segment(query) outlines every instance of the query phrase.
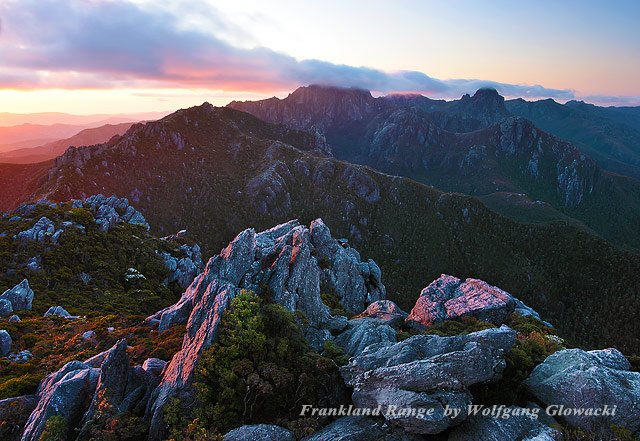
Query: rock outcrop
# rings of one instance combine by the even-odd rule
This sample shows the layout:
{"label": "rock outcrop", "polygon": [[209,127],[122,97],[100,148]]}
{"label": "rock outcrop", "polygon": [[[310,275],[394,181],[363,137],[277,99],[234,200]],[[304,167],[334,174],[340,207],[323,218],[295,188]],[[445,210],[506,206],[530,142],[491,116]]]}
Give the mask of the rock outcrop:
{"label": "rock outcrop", "polygon": [[3,298],[0,298],[0,317],[4,317],[2,318],[8,317],[12,315],[13,311],[12,303],[8,300]]}
{"label": "rock outcrop", "polygon": [[[490,329],[466,335],[443,337],[432,335],[417,335],[396,344],[381,344],[369,346],[359,355],[353,358],[341,371],[346,383],[354,388],[352,399],[356,406],[388,409],[389,405],[400,409],[411,409],[424,414],[387,412],[384,416],[386,420],[410,433],[425,434],[437,434],[461,422],[467,417],[467,408],[473,399],[467,388],[472,385],[499,379],[506,365],[505,355],[515,344],[516,332],[504,326],[498,329]],[[462,410],[457,416],[445,415],[446,405]]]}
{"label": "rock outcrop", "polygon": [[406,320],[427,326],[454,318],[469,316],[498,325],[502,324],[510,314],[514,311],[516,306],[514,297],[510,294],[481,280],[468,278],[464,282],[455,277],[444,274],[439,278],[423,289],[414,307]]}
{"label": "rock outcrop", "polygon": [[509,406],[499,412],[509,417],[474,415],[452,430],[447,441],[502,441],[509,440],[532,441],[563,441],[563,436],[559,431],[543,424],[538,417],[528,413],[528,409]]}
{"label": "rock outcrop", "polygon": [[[102,231],[109,231],[118,224],[125,223],[141,226],[147,230],[151,229],[143,215],[129,204],[128,198],[119,198],[115,196],[107,197],[99,194],[91,196],[84,200],[76,199],[71,202],[72,208],[89,210],[93,216],[96,223]],[[73,221],[55,222],[48,218],[43,216],[35,222],[31,228],[20,232],[13,237],[14,240],[30,241],[58,245],[61,235],[67,230],[73,228],[84,232],[86,227]],[[15,213],[22,215],[17,218],[23,220],[28,216],[32,215],[37,205],[45,205],[56,208],[57,204],[44,200],[34,204],[25,204],[16,209]],[[39,270],[40,266],[37,258],[30,260],[30,269]]]}
{"label": "rock outcrop", "polygon": [[350,320],[346,329],[336,337],[336,343],[343,347],[346,353],[351,356],[356,356],[363,352],[368,346],[376,344],[391,344],[396,342],[396,331],[386,322],[380,319],[364,317]]}
{"label": "rock outcrop", "polygon": [[[636,436],[640,434],[640,373],[630,371],[630,365],[626,358],[616,349],[595,350],[587,352],[580,349],[567,349],[555,353],[535,368],[524,384],[528,391],[541,402],[548,406],[555,406],[555,411],[562,405],[570,409],[582,409],[582,414],[557,415],[557,418],[574,427],[595,431],[613,425],[627,429]],[[614,415],[593,414],[594,409],[601,409],[616,407]]]}
{"label": "rock outcrop", "polygon": [[66,418],[68,432],[65,439],[76,439],[76,432],[82,438],[98,408],[103,405],[108,405],[118,414],[130,411],[144,410],[151,391],[156,387],[158,379],[155,374],[139,366],[130,366],[126,340],[120,340],[110,349],[82,362],[72,361],[48,376],[41,382],[36,393],[37,404],[26,422],[21,441],[38,441],[49,418],[59,415]]}
{"label": "rock outcrop", "polygon": [[406,312],[401,309],[391,300],[379,300],[370,304],[363,313],[360,314],[361,317],[368,317],[384,321],[393,326],[399,326],[404,322],[408,315]]}
{"label": "rock outcrop", "polygon": [[303,438],[303,441],[325,441],[329,440],[334,441],[419,441],[423,437],[407,433],[400,429],[392,427],[387,424],[382,420],[373,418],[358,416],[346,416],[338,419],[313,435]]}
{"label": "rock outcrop", "polygon": [[108,231],[114,227],[117,223],[126,223],[135,225],[139,225],[148,230],[150,229],[149,225],[143,215],[129,204],[128,198],[119,198],[115,196],[106,197],[101,194],[97,194],[89,197],[85,201],[77,200],[73,201],[74,207],[79,208],[89,208],[94,215],[96,222],[103,231]]}
{"label": "rock outcrop", "polygon": [[72,439],[73,430],[81,420],[84,413],[88,407],[99,376],[99,369],[78,361],[74,361],[67,364],[57,372],[51,374],[42,381],[37,391],[38,403],[35,409],[28,419],[23,432],[22,441],[38,441],[45,428],[46,422],[49,418],[58,415],[64,416],[68,422],[68,431],[65,439]]}
{"label": "rock outcrop", "polygon": [[5,330],[0,330],[0,356],[7,356],[11,352],[12,344],[13,343],[9,333]]}
{"label": "rock outcrop", "polygon": [[165,282],[167,284],[177,282],[182,289],[186,289],[193,281],[198,274],[203,270],[204,265],[202,259],[202,255],[201,250],[198,244],[191,246],[184,244],[179,247],[180,256],[174,256],[166,252],[161,252],[160,254],[164,261],[165,266],[169,269],[170,273]]}
{"label": "rock outcrop", "polygon": [[333,318],[328,307],[322,303],[320,292],[326,290],[334,293],[346,309],[361,312],[369,302],[380,299],[384,294],[384,286],[381,281],[379,267],[372,261],[362,262],[357,251],[344,247],[331,235],[327,226],[319,218],[307,227],[294,220],[259,233],[251,229],[241,232],[225,249],[209,260],[204,270],[187,289],[178,303],[148,318],[147,323],[158,323],[160,332],[177,323],[188,323],[182,347],[165,368],[160,385],[154,394],[147,413],[151,421],[150,439],[160,439],[163,435],[163,407],[171,397],[188,397],[192,395],[191,384],[195,367],[202,351],[210,347],[217,336],[219,324],[223,313],[235,296],[243,289],[269,295],[277,303],[305,318],[303,332],[314,348],[320,350],[324,341],[332,338],[330,330],[343,329],[344,321]]}
{"label": "rock outcrop", "polygon": [[62,229],[57,229],[54,223],[46,217],[42,217],[30,228],[20,232],[14,236],[14,239],[21,240],[39,242],[44,242],[57,243],[59,237],[62,232]]}
{"label": "rock outcrop", "polygon": [[292,433],[288,430],[276,425],[258,424],[260,425],[248,425],[242,426],[231,431],[224,435],[223,441],[253,441],[257,440],[272,441],[295,441],[295,438]]}
{"label": "rock outcrop", "polygon": [[61,306],[52,306],[45,312],[44,317],[57,316],[57,317],[68,318],[73,318],[73,316]]}
{"label": "rock outcrop", "polygon": [[[32,302],[34,297],[34,293],[29,286],[28,280],[24,279],[21,283],[6,291],[0,296],[0,301],[4,300],[10,302],[11,306],[11,311],[30,310],[32,307]],[[7,308],[6,304],[4,308]]]}
{"label": "rock outcrop", "polygon": [[353,313],[360,313],[368,304],[385,298],[386,291],[381,279],[381,270],[373,260],[362,261],[360,255],[354,248],[342,246],[339,241],[332,237],[329,228],[319,219],[312,222],[309,229],[312,245],[316,252],[316,257],[321,269],[321,284],[324,289],[337,295],[345,309]]}

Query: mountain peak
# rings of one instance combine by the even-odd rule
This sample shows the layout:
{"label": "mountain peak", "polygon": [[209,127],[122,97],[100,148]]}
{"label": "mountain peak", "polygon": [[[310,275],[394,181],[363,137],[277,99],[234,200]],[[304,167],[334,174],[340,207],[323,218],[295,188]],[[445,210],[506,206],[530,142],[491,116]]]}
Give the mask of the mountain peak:
{"label": "mountain peak", "polygon": [[479,88],[473,96],[468,99],[477,102],[483,102],[504,103],[504,97],[498,93],[497,89],[491,88]]}
{"label": "mountain peak", "polygon": [[310,100],[334,100],[344,98],[368,101],[376,99],[371,94],[369,90],[359,88],[334,86],[328,85],[312,84],[308,86],[300,86],[286,98],[298,102],[307,102]]}
{"label": "mountain peak", "polygon": [[498,93],[496,89],[490,88],[479,88],[473,96],[466,94],[458,101],[458,107],[461,112],[471,115],[482,121],[487,125],[491,123],[496,122],[505,117],[509,116],[508,110],[506,109],[504,97]]}

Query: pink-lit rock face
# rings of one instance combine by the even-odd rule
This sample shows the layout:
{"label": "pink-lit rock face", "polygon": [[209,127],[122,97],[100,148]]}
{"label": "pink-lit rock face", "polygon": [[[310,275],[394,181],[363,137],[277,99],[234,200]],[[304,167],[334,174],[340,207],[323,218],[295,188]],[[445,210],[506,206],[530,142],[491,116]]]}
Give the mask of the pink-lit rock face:
{"label": "pink-lit rock face", "polygon": [[194,371],[203,351],[209,348],[217,338],[219,325],[224,312],[234,298],[244,289],[262,294],[266,286],[273,301],[293,312],[300,312],[308,319],[303,331],[312,348],[321,350],[325,340],[332,338],[330,331],[346,327],[346,317],[333,317],[328,307],[322,301],[320,292],[333,292],[344,308],[355,313],[362,311],[368,303],[384,298],[385,290],[378,265],[373,260],[363,261],[356,249],[343,247],[331,234],[329,229],[320,218],[307,227],[293,220],[259,233],[250,228],[242,232],[217,255],[211,258],[203,271],[186,290],[179,302],[147,318],[147,324],[158,324],[160,332],[176,324],[186,323],[186,331],[181,349],[163,369],[160,383],[153,393],[147,408],[147,415],[150,420],[149,440],[164,439],[164,407],[172,397],[187,399],[193,396],[192,383]]}
{"label": "pink-lit rock face", "polygon": [[397,306],[393,301],[387,300],[379,300],[370,304],[367,309],[360,315],[381,320],[394,325],[399,322],[404,322],[408,314]]}
{"label": "pink-lit rock face", "polygon": [[512,295],[481,280],[469,278],[463,282],[458,278],[447,275],[442,276],[422,290],[421,294],[406,321],[415,322],[427,326],[447,320],[460,317],[470,316],[499,325],[503,323],[516,307],[516,301]]}

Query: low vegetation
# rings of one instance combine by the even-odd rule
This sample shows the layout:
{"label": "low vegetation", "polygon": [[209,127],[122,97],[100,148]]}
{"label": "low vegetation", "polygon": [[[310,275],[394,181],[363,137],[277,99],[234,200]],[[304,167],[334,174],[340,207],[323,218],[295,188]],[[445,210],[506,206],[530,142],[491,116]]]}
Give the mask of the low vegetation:
{"label": "low vegetation", "polygon": [[216,435],[243,424],[270,422],[288,427],[298,435],[310,434],[318,428],[318,421],[298,418],[302,403],[313,403],[321,407],[325,404],[333,406],[350,401],[338,370],[338,364],[346,362],[344,353],[335,345],[329,345],[322,356],[310,349],[301,333],[293,315],[281,306],[268,302],[250,292],[245,292],[236,297],[223,317],[217,342],[204,353],[199,363],[196,378],[197,401],[190,413],[176,399],[165,413],[175,441],[214,439]]}

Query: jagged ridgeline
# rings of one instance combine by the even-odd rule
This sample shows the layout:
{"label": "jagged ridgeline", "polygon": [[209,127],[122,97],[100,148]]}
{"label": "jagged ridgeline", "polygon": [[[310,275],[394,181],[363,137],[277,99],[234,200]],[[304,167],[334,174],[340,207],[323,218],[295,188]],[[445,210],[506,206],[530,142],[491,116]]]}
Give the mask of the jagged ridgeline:
{"label": "jagged ridgeline", "polygon": [[[296,217],[306,223],[321,216],[339,237],[344,237],[378,262],[384,273],[389,298],[410,309],[419,290],[442,273],[481,278],[514,293],[548,317],[571,340],[588,347],[615,345],[628,352],[638,352],[640,341],[628,311],[639,310],[639,288],[635,275],[640,272],[640,259],[636,253],[622,251],[584,228],[565,221],[536,224],[518,223],[493,212],[474,197],[445,193],[406,178],[395,177],[328,157],[328,147],[323,136],[269,124],[241,111],[204,105],[180,111],[161,120],[133,126],[128,133],[103,145],[68,150],[42,180],[34,197],[62,201],[98,193],[127,196],[145,216],[160,236],[186,227],[201,245],[206,256],[218,251],[241,230],[252,226],[260,230]],[[500,130],[500,124],[489,130]]]}
{"label": "jagged ridgeline", "polygon": [[[130,241],[148,240],[165,270],[157,272],[130,256],[138,266],[125,269],[121,279],[132,287],[145,283],[188,286],[177,302],[144,318],[133,314],[145,310],[145,304],[129,313],[88,318],[48,310],[42,318],[32,310],[42,285],[23,282],[1,295],[5,307],[24,316],[2,324],[9,329],[0,331],[1,350],[9,355],[1,373],[9,372],[0,389],[9,398],[0,400],[0,434],[7,440],[192,440],[221,439],[228,441],[268,439],[317,441],[334,439],[395,440],[442,439],[471,441],[502,433],[509,439],[561,440],[565,436],[587,436],[599,439],[628,439],[640,433],[640,414],[635,403],[640,399],[640,375],[618,350],[566,349],[567,343],[541,315],[512,294],[482,280],[442,275],[422,289],[409,314],[387,298],[384,276],[376,262],[360,254],[349,242],[335,237],[320,218],[305,226],[295,219],[258,233],[253,229],[244,230],[201,268],[197,246],[184,244],[184,232],[158,240],[148,235],[146,219],[123,199],[96,196],[59,205],[44,203],[20,208],[21,220],[12,215],[8,223],[25,222],[33,225],[24,231],[17,227],[10,239],[18,244],[36,242],[47,248],[62,247],[77,234],[89,236],[131,233]],[[582,407],[619,406],[618,414],[534,418],[542,409],[532,399],[543,405],[559,404]],[[53,341],[65,350],[47,353],[24,334],[33,328],[66,335],[64,343]],[[36,267],[31,259],[15,267],[23,271],[48,271],[58,263],[43,258]],[[365,415],[358,412],[346,417],[311,408],[382,409]],[[471,406],[494,406],[511,416],[503,419],[473,411]],[[33,349],[32,360],[14,357],[25,345]],[[30,387],[14,380],[45,376]],[[100,268],[90,267],[88,276],[100,274]],[[75,312],[82,313],[86,305],[75,305]]]}
{"label": "jagged ridgeline", "polygon": [[576,220],[614,243],[639,248],[640,241],[640,183],[636,180],[607,172],[601,168],[624,157],[636,162],[637,128],[617,125],[612,131],[594,126],[597,132],[611,132],[616,140],[605,148],[592,138],[587,153],[600,148],[599,163],[564,139],[577,140],[575,132],[563,125],[567,121],[551,118],[555,124],[543,124],[562,139],[545,132],[528,120],[518,116],[537,115],[521,112],[518,106],[505,106],[504,98],[492,89],[480,89],[472,96],[466,95],[455,101],[437,101],[419,95],[374,97],[364,90],[317,86],[300,87],[283,100],[275,98],[254,102],[232,102],[228,106],[254,114],[265,121],[284,124],[292,128],[321,132],[325,135],[337,158],[371,166],[384,172],[408,177],[446,191],[456,191],[480,197],[492,209],[516,220],[530,222],[553,219]]}

